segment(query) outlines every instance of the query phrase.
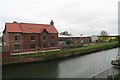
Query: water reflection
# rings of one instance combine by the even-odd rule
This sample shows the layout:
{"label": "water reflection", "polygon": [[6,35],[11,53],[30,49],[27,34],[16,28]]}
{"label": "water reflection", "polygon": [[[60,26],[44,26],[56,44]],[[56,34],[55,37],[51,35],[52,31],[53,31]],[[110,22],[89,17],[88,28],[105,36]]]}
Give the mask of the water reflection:
{"label": "water reflection", "polygon": [[3,74],[2,74],[4,79],[5,78],[7,77],[8,78],[47,78],[45,77],[49,78],[53,78],[57,77],[58,71],[58,63],[55,61],[50,61],[48,62],[37,62],[28,64],[14,65],[7,66],[3,66]]}
{"label": "water reflection", "polygon": [[118,54],[120,57],[120,46],[118,49]]}

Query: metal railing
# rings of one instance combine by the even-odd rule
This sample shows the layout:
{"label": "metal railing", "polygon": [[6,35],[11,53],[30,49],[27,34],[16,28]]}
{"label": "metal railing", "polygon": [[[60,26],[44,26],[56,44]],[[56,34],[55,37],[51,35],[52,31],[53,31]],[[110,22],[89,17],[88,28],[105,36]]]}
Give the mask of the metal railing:
{"label": "metal railing", "polygon": [[112,66],[113,67],[110,67],[94,75],[90,77],[89,76],[89,80],[97,80],[99,78],[103,78],[108,79],[108,78],[110,75],[113,79],[115,75],[120,73],[120,68],[116,68]]}

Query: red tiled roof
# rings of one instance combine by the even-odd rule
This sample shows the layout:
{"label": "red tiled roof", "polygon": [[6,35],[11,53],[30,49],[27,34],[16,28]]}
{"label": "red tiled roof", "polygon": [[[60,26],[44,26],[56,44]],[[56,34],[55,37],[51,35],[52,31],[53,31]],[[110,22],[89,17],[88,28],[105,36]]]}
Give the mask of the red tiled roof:
{"label": "red tiled roof", "polygon": [[6,29],[6,31],[9,32],[22,32],[21,28],[20,28],[19,24],[15,23],[6,23],[6,27],[5,25]]}
{"label": "red tiled roof", "polygon": [[9,32],[16,32],[29,33],[40,33],[45,30],[49,33],[58,33],[58,32],[54,26],[55,25],[51,25],[47,24],[49,25],[43,24],[39,24],[25,23],[6,23],[6,31]]}

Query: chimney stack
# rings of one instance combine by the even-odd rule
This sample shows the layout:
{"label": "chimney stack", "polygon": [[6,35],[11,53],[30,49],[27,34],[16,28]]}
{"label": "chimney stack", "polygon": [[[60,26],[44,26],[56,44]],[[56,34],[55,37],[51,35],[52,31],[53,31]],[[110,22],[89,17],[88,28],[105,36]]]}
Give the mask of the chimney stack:
{"label": "chimney stack", "polygon": [[53,19],[52,21],[51,19],[50,25],[54,25]]}
{"label": "chimney stack", "polygon": [[15,23],[19,23],[16,21],[12,22]]}

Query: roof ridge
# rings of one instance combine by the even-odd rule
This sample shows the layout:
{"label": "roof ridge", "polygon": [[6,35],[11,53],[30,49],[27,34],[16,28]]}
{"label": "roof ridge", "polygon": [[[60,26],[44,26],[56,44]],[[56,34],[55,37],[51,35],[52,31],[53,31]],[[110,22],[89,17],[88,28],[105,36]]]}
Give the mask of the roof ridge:
{"label": "roof ridge", "polygon": [[27,23],[21,22],[18,24],[26,24],[37,25],[43,25],[50,26],[50,24],[44,24],[32,23]]}

